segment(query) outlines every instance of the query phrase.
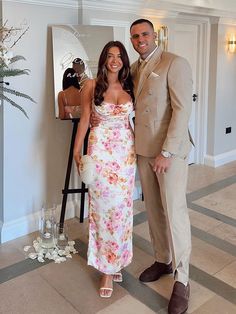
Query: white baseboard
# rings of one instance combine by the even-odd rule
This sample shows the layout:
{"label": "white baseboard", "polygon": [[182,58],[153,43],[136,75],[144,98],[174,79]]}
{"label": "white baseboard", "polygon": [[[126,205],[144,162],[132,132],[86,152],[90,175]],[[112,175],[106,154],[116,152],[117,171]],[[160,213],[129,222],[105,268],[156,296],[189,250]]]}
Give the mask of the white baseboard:
{"label": "white baseboard", "polygon": [[204,164],[208,166],[215,167],[216,167],[229,163],[229,162],[236,161],[236,149],[228,152],[213,156],[211,155],[206,155],[204,159]]}
{"label": "white baseboard", "polygon": [[[40,211],[38,211],[32,214],[28,215],[27,215],[15,220],[3,223],[1,237],[1,243],[3,243],[17,238],[39,230]],[[75,206],[73,201],[67,202],[65,219],[67,219],[75,217]],[[61,206],[58,206],[56,210],[56,220],[59,221]]]}

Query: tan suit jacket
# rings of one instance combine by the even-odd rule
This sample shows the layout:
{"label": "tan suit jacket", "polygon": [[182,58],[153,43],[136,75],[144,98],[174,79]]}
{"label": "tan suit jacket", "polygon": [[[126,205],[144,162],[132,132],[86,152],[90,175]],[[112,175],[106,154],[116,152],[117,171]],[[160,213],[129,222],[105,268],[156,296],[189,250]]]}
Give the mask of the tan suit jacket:
{"label": "tan suit jacket", "polygon": [[164,51],[159,47],[147,63],[139,76],[138,71],[138,60],[133,64],[131,68],[132,75],[134,79],[135,107],[135,145],[137,154],[146,157],[156,157],[162,149],[184,158],[188,155],[191,145],[191,137],[188,130],[188,123],[191,112],[192,96],[192,75],[190,67],[187,61],[183,58]]}

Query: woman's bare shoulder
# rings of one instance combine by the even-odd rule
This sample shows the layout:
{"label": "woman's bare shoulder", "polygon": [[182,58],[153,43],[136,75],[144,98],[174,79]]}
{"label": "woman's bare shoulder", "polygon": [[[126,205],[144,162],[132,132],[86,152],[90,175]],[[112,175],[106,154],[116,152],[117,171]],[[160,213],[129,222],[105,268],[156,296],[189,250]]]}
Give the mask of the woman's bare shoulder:
{"label": "woman's bare shoulder", "polygon": [[63,98],[64,92],[62,89],[58,94],[58,98]]}
{"label": "woman's bare shoulder", "polygon": [[84,84],[84,87],[82,88],[88,88],[89,89],[93,88],[96,82],[96,80],[94,79],[87,79]]}

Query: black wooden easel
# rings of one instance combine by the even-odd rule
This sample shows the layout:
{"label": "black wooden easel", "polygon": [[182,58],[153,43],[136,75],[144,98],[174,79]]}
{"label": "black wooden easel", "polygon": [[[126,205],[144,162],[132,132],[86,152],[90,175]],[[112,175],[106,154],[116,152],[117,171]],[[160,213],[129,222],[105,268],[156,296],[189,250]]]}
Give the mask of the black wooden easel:
{"label": "black wooden easel", "polygon": [[[81,188],[75,189],[69,189],[70,178],[73,159],[73,152],[76,134],[78,126],[79,120],[81,119],[77,118],[73,118],[72,121],[73,125],[71,141],[69,155],[67,169],[66,173],[64,189],[62,191],[63,197],[61,210],[60,219],[60,224],[64,224],[65,215],[67,199],[68,194],[81,193],[80,210],[80,222],[83,223],[84,213],[85,193],[88,192],[88,188],[86,188],[86,186],[82,181],[81,186]],[[87,147],[88,143],[89,129],[85,137],[83,149],[83,154],[87,154]]]}

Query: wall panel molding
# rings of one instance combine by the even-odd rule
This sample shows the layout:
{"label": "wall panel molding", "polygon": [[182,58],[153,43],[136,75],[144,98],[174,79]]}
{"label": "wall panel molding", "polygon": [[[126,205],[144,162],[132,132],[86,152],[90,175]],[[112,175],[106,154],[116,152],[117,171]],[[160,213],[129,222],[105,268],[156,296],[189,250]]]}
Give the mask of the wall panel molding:
{"label": "wall panel molding", "polygon": [[115,20],[108,20],[98,19],[92,18],[90,22],[91,22],[91,25],[111,26],[114,27],[123,27],[125,32],[125,36],[124,41],[125,46],[127,47],[129,46],[130,36],[129,30],[130,26],[130,22],[129,21]]}
{"label": "wall panel molding", "polygon": [[207,7],[199,6],[188,4],[180,4],[175,2],[169,1],[161,1],[152,0],[148,1],[142,0],[98,0],[82,0],[82,4],[84,9],[98,10],[114,12],[127,13],[137,14],[143,16],[156,17],[158,18],[163,17],[167,18],[172,16],[176,16],[179,12],[196,15],[209,16],[214,16],[230,18],[236,18],[236,11],[228,10],[224,10],[213,8]]}
{"label": "wall panel molding", "polygon": [[56,7],[71,8],[76,9],[81,7],[82,0],[43,0],[11,0],[5,1],[3,0],[3,4],[5,2],[12,2],[25,4],[36,5],[45,6]]}
{"label": "wall panel molding", "polygon": [[209,16],[215,16],[227,18],[236,18],[236,11],[224,10],[213,8],[193,5],[189,4],[187,5],[169,1],[161,1],[152,0],[150,1],[140,0],[82,0],[15,0],[3,0],[3,2],[11,2],[38,5],[55,7],[74,8],[79,8],[83,7],[83,9],[104,11],[136,14],[141,16],[145,16],[159,18],[173,18],[177,16],[179,12],[196,15]]}
{"label": "wall panel molding", "polygon": [[219,24],[234,26],[236,26],[236,19],[222,17],[222,18],[219,19]]}

